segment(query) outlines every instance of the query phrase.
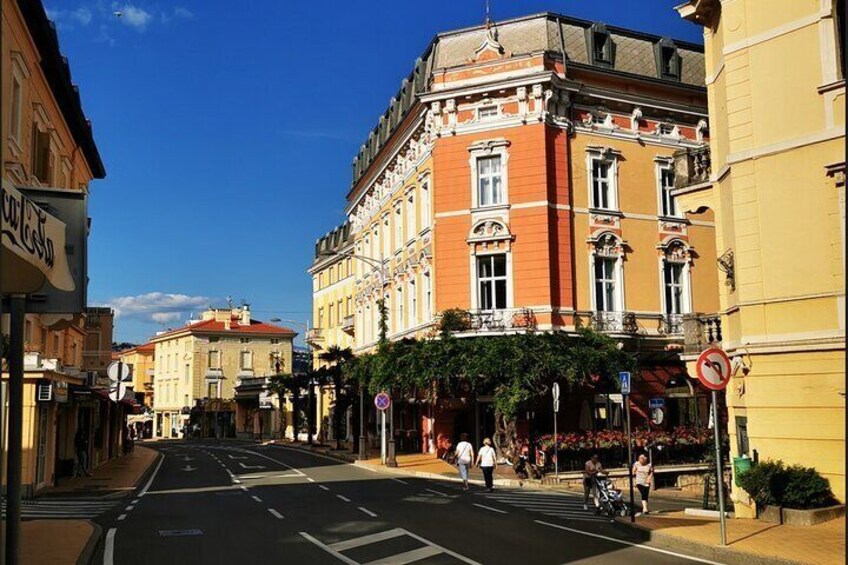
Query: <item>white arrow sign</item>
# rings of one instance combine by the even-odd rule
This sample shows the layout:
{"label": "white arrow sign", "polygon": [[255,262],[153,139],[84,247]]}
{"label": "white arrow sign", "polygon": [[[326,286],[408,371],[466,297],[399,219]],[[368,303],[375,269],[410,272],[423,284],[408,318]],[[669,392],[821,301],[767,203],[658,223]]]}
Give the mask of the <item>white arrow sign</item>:
{"label": "white arrow sign", "polygon": [[266,467],[259,465],[247,465],[243,463],[240,462],[239,465],[245,469],[263,469]]}
{"label": "white arrow sign", "polygon": [[187,471],[188,472],[196,470],[196,468],[189,465],[188,465],[184,468],[180,470],[185,471]]}

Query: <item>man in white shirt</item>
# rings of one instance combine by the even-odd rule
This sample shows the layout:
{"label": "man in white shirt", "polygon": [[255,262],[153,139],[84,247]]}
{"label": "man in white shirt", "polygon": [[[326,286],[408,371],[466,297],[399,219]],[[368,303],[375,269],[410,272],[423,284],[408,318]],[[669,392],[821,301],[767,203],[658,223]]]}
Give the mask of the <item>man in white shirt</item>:
{"label": "man in white shirt", "polygon": [[460,441],[457,445],[454,452],[456,459],[456,464],[463,482],[464,490],[468,491],[468,472],[473,460],[474,454],[473,446],[467,441],[469,436],[465,433],[462,433],[460,437]]}

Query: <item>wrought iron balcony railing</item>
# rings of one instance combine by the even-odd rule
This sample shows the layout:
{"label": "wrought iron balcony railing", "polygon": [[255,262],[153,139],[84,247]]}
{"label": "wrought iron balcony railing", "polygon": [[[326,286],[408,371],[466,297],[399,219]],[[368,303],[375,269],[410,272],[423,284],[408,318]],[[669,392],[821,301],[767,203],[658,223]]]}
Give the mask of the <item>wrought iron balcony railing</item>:
{"label": "wrought iron balcony railing", "polygon": [[468,312],[468,327],[466,331],[479,332],[522,331],[535,331],[537,327],[537,322],[535,314],[531,309],[523,308],[511,308],[507,309],[487,310],[473,310]]}
{"label": "wrought iron balcony railing", "polygon": [[711,166],[711,158],[709,145],[701,148],[680,150],[674,153],[675,188],[684,188],[695,185],[708,182],[712,171]]}
{"label": "wrought iron balcony railing", "polygon": [[674,314],[668,313],[663,315],[661,322],[661,326],[660,331],[667,335],[681,335],[684,333],[683,320],[683,314]]}
{"label": "wrought iron balcony railing", "polygon": [[635,313],[622,311],[597,311],[591,313],[589,324],[591,328],[599,332],[636,334],[640,330]]}
{"label": "wrought iron balcony railing", "polygon": [[712,345],[720,345],[722,341],[722,327],[720,315],[715,314],[711,315],[697,314],[688,314],[683,316],[682,320],[684,340],[684,352],[693,354],[699,352]]}

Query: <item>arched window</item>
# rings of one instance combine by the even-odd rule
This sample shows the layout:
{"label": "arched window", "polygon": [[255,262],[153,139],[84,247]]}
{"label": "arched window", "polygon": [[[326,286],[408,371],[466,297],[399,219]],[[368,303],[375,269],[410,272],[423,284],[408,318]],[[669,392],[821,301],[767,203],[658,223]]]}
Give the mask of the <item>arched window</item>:
{"label": "arched window", "polygon": [[622,240],[615,234],[608,232],[600,235],[594,239],[591,259],[592,263],[592,288],[593,310],[597,312],[620,313],[624,311],[623,273],[623,261],[624,253]]}
{"label": "arched window", "polygon": [[691,312],[691,298],[689,264],[690,260],[689,247],[683,242],[679,240],[672,240],[663,247],[662,267],[663,303],[665,318],[666,333],[674,334],[682,332],[682,315]]}

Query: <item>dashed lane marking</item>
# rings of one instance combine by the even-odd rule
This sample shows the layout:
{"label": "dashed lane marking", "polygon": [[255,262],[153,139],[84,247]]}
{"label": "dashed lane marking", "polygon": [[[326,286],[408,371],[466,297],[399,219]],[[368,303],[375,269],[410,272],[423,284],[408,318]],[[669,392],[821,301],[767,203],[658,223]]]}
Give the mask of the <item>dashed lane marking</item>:
{"label": "dashed lane marking", "polygon": [[425,489],[425,491],[444,497],[448,497],[449,495],[446,493],[439,491],[438,491],[431,489]]}
{"label": "dashed lane marking", "polygon": [[337,497],[345,502],[350,503],[351,501],[350,499],[340,494],[336,494]]}
{"label": "dashed lane marking", "polygon": [[358,509],[367,515],[373,518],[377,518],[377,514],[376,514],[365,508],[360,506]]}
{"label": "dashed lane marking", "polygon": [[494,512],[504,514],[508,514],[508,512],[499,509],[484,505],[475,503],[473,503],[473,506],[485,509]]}
{"label": "dashed lane marking", "polygon": [[318,487],[325,491],[329,491],[331,490],[327,487],[323,485],[318,485]]}
{"label": "dashed lane marking", "polygon": [[262,502],[262,499],[260,497],[253,495],[252,494],[252,499],[257,502],[260,503]]}
{"label": "dashed lane marking", "polygon": [[279,519],[283,519],[284,517],[278,512],[274,509],[273,508],[269,508],[268,511],[274,516]]}

